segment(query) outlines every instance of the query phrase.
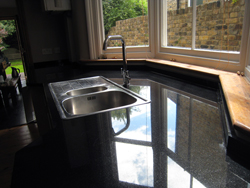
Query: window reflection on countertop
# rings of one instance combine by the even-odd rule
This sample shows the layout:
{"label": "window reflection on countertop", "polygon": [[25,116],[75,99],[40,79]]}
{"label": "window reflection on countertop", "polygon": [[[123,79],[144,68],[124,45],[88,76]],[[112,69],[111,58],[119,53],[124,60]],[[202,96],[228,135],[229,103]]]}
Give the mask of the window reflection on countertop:
{"label": "window reflection on countertop", "polygon": [[[147,80],[147,84],[141,85],[133,85],[133,79],[131,82],[131,89],[146,98],[152,100],[151,104],[141,105],[130,109],[130,125],[128,129],[114,138],[115,145],[116,159],[112,159],[117,162],[118,175],[119,181],[139,185],[151,187],[155,186],[166,187],[200,187],[215,186],[221,184],[226,186],[227,165],[225,161],[225,148],[223,138],[221,121],[218,108],[215,101],[206,102],[208,100],[184,93],[179,93],[164,85],[153,81]],[[112,112],[112,126],[115,132],[123,128],[126,123],[126,119],[125,110]],[[210,176],[208,172],[216,175]],[[134,79],[134,83],[138,82]]]}

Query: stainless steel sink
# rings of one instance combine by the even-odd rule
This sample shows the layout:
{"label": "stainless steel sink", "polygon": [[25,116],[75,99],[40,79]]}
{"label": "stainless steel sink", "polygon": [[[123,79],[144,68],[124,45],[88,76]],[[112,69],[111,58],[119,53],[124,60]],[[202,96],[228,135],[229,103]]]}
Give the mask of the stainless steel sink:
{"label": "stainless steel sink", "polygon": [[92,93],[100,91],[107,90],[107,87],[103,86],[96,86],[98,87],[93,87],[82,89],[80,89],[72,90],[66,93],[67,95],[74,96],[81,95],[85,94]]}
{"label": "stainless steel sink", "polygon": [[52,95],[61,119],[72,119],[89,115],[96,114],[119,109],[126,108],[138,105],[149,103],[151,101],[141,97],[141,96],[126,88],[108,79],[101,76],[94,77],[84,78],[66,81],[50,83],[49,88]]}
{"label": "stainless steel sink", "polygon": [[107,91],[109,92],[104,92],[95,94],[85,95],[68,99],[64,100],[62,104],[66,112],[73,115],[86,114],[102,112],[104,112],[109,109],[118,108],[135,103],[137,100],[136,98],[124,92],[120,91]]}
{"label": "stainless steel sink", "polygon": [[[107,112],[119,109],[126,108],[126,113],[129,107],[149,103],[150,101],[143,98],[137,94],[110,80],[100,76],[95,77],[91,77],[51,83],[48,85],[60,117],[61,121],[57,122],[55,126],[60,126],[62,130],[69,161],[70,167],[75,168],[82,167],[90,162],[89,156],[90,158],[87,131],[88,133],[87,126],[96,126],[94,127],[104,126],[107,132],[111,132],[111,114]],[[129,113],[127,113],[127,122],[125,128],[118,132],[118,134],[128,128],[130,120]]]}

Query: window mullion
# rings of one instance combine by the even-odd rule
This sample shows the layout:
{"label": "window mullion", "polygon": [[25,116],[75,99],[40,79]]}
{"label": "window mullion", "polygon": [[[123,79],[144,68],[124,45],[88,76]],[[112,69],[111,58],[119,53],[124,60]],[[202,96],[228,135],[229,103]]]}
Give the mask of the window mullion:
{"label": "window mullion", "polygon": [[166,34],[167,32],[167,12],[169,11],[162,11],[165,10],[163,9],[168,10],[167,8],[168,4],[167,6],[167,0],[163,0],[162,2],[161,0],[161,6],[159,7],[162,7],[160,11],[161,13],[161,18],[160,16],[161,22],[160,21],[161,25],[161,46],[167,46],[168,43],[167,38],[168,35]]}
{"label": "window mullion", "polygon": [[[88,33],[89,47],[90,60],[91,59],[97,59],[101,53],[102,51],[102,43],[104,39],[103,35],[102,21],[102,17],[101,12],[102,14],[101,8],[102,10],[102,5],[101,0],[95,1],[87,0],[85,1],[86,11],[86,16]],[[101,37],[96,37],[96,36],[100,36]]]}
{"label": "window mullion", "polygon": [[194,50],[195,48],[195,44],[196,30],[196,8],[197,0],[193,0],[193,8],[192,23],[192,44],[191,49]]}

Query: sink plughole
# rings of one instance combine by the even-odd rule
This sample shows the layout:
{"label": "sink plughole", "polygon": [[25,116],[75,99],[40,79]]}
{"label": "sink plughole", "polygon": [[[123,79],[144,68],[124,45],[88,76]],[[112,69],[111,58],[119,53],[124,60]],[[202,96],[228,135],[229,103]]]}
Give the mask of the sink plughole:
{"label": "sink plughole", "polygon": [[48,85],[61,119],[72,119],[95,114],[106,112],[119,109],[126,108],[138,105],[149,103],[150,101],[133,92],[110,80],[101,76],[97,76],[95,77],[84,78],[78,79],[51,83]]}
{"label": "sink plughole", "polygon": [[107,87],[103,86],[96,86],[98,87],[93,87],[82,89],[80,89],[72,90],[66,93],[67,95],[72,96],[82,95],[85,94],[92,93],[100,91],[107,90]]}
{"label": "sink plughole", "polygon": [[95,94],[87,95],[80,96],[64,100],[62,104],[67,113],[75,115],[86,114],[96,113],[119,107],[121,107],[135,103],[137,99],[135,97],[131,96],[124,92],[118,91],[107,91],[109,92],[104,92]]}

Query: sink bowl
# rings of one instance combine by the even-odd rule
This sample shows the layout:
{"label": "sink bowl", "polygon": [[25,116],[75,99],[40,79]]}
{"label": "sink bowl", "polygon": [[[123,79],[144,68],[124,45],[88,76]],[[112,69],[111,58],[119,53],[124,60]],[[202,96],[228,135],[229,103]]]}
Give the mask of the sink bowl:
{"label": "sink bowl", "polygon": [[85,94],[92,93],[100,91],[107,90],[107,87],[103,86],[96,86],[98,87],[93,87],[81,89],[72,90],[66,93],[67,95],[72,96],[82,95]]}
{"label": "sink bowl", "polygon": [[121,107],[135,103],[137,100],[136,98],[124,92],[120,91],[107,91],[109,92],[96,93],[98,94],[85,95],[68,99],[64,100],[62,104],[66,112],[73,115],[98,113],[103,112],[116,108]]}

